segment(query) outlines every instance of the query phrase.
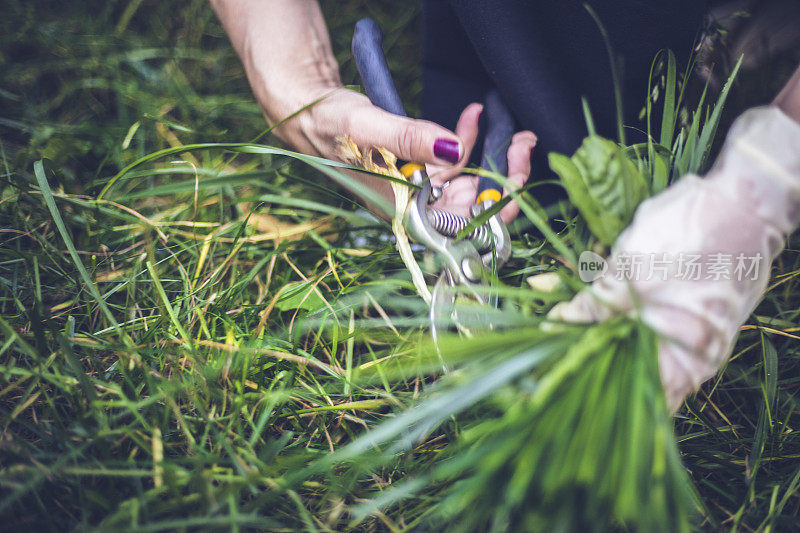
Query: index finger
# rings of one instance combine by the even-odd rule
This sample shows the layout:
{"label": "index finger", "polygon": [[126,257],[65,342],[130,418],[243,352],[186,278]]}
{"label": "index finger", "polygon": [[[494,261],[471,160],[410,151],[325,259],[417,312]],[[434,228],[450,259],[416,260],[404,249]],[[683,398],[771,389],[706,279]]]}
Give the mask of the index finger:
{"label": "index finger", "polygon": [[[508,178],[515,190],[525,185],[531,173],[531,154],[537,143],[537,136],[532,132],[527,130],[516,133],[513,137],[507,153],[508,165]],[[518,205],[515,201],[511,201],[500,210],[500,216],[504,223],[508,224],[516,218],[520,210]],[[508,195],[508,189],[504,189],[503,197]]]}

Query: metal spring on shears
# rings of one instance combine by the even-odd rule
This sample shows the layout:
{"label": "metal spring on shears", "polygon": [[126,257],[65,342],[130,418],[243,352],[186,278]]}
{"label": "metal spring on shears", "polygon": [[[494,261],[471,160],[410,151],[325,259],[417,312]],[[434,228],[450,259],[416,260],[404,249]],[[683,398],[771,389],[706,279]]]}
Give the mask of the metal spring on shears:
{"label": "metal spring on shears", "polygon": [[[468,225],[469,220],[465,218],[446,211],[433,208],[428,208],[427,213],[429,221],[436,231],[447,237],[455,238],[458,233]],[[478,251],[482,253],[491,249],[493,242],[492,236],[488,226],[484,224],[475,229],[466,238],[474,244]]]}

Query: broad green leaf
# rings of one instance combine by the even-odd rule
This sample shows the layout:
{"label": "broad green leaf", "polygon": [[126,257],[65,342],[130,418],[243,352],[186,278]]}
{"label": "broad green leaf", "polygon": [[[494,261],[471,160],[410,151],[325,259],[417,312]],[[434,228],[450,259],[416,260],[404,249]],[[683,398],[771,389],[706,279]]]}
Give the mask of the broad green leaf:
{"label": "broad green leaf", "polygon": [[566,190],[570,200],[586,221],[593,234],[603,243],[610,245],[616,236],[622,228],[622,221],[612,214],[604,214],[599,203],[592,195],[579,169],[571,159],[560,154],[550,153],[549,158],[550,166],[559,176]]}
{"label": "broad green leaf", "polygon": [[646,181],[635,164],[618,145],[613,142],[598,136],[591,136],[586,138],[581,146],[572,158],[557,154],[550,154],[550,165],[559,176],[572,202],[586,221],[593,234],[604,244],[610,246],[619,234],[630,221],[638,204],[648,196],[648,187]]}

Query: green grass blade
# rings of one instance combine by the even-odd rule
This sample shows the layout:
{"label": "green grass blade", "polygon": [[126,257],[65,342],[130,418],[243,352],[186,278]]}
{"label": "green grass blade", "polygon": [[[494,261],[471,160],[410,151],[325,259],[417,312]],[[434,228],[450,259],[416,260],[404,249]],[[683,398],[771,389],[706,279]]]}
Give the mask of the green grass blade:
{"label": "green grass blade", "polygon": [[581,101],[582,109],[587,128],[588,134],[590,136],[596,135],[596,130],[587,99],[582,96]]}
{"label": "green grass blade", "polygon": [[182,325],[162,285],[155,267],[151,261],[147,259],[146,263],[146,267],[163,305],[167,312],[170,319],[186,345],[190,348],[192,345],[191,338]]}
{"label": "green grass blade", "polygon": [[618,134],[618,142],[622,145],[626,144],[625,137],[622,97],[622,85],[618,62],[614,55],[610,39],[605,27],[600,19],[588,3],[583,3],[584,7],[589,13],[594,20],[602,36],[606,49],[610,66],[614,91],[616,118]]}
{"label": "green grass blade", "polygon": [[680,102],[675,100],[675,95],[677,82],[676,69],[676,61],[674,53],[670,50],[666,50],[667,60],[667,72],[665,81],[664,100],[660,139],[659,143],[663,146],[667,147],[671,146],[678,114]]}
{"label": "green grass blade", "polygon": [[34,165],[34,172],[45,202],[51,215],[73,261],[83,281],[86,288],[95,300],[105,316],[123,342],[129,345],[133,344],[127,334],[122,329],[105,301],[101,295],[82,262],[56,205],[53,194],[46,177],[42,160],[38,160]]}
{"label": "green grass blade", "polygon": [[695,148],[690,168],[692,172],[698,172],[702,171],[710,152],[711,148],[728,94],[736,77],[743,60],[743,56],[741,56],[735,65],[725,83],[718,97],[711,115],[704,125],[696,147]]}

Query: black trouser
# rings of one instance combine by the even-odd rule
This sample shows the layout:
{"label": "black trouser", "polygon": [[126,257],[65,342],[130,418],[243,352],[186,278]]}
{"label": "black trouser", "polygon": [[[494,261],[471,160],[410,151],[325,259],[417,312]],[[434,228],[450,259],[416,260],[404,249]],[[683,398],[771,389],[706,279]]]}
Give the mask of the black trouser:
{"label": "black trouser", "polygon": [[[546,153],[554,151],[571,155],[587,133],[580,98],[587,97],[598,133],[616,139],[616,117],[610,62],[599,27],[579,0],[423,0],[424,46],[424,87],[423,108],[426,118],[452,129],[462,109],[472,101],[481,101],[492,85],[498,88],[515,116],[521,129],[530,129],[538,135],[539,141],[534,158],[534,176],[547,176]],[[645,102],[648,76],[653,58],[661,48],[671,48],[680,62],[685,62],[700,32],[707,3],[702,0],[607,0],[589,2],[607,31],[614,54],[622,59],[622,85],[625,124],[634,125]]]}

